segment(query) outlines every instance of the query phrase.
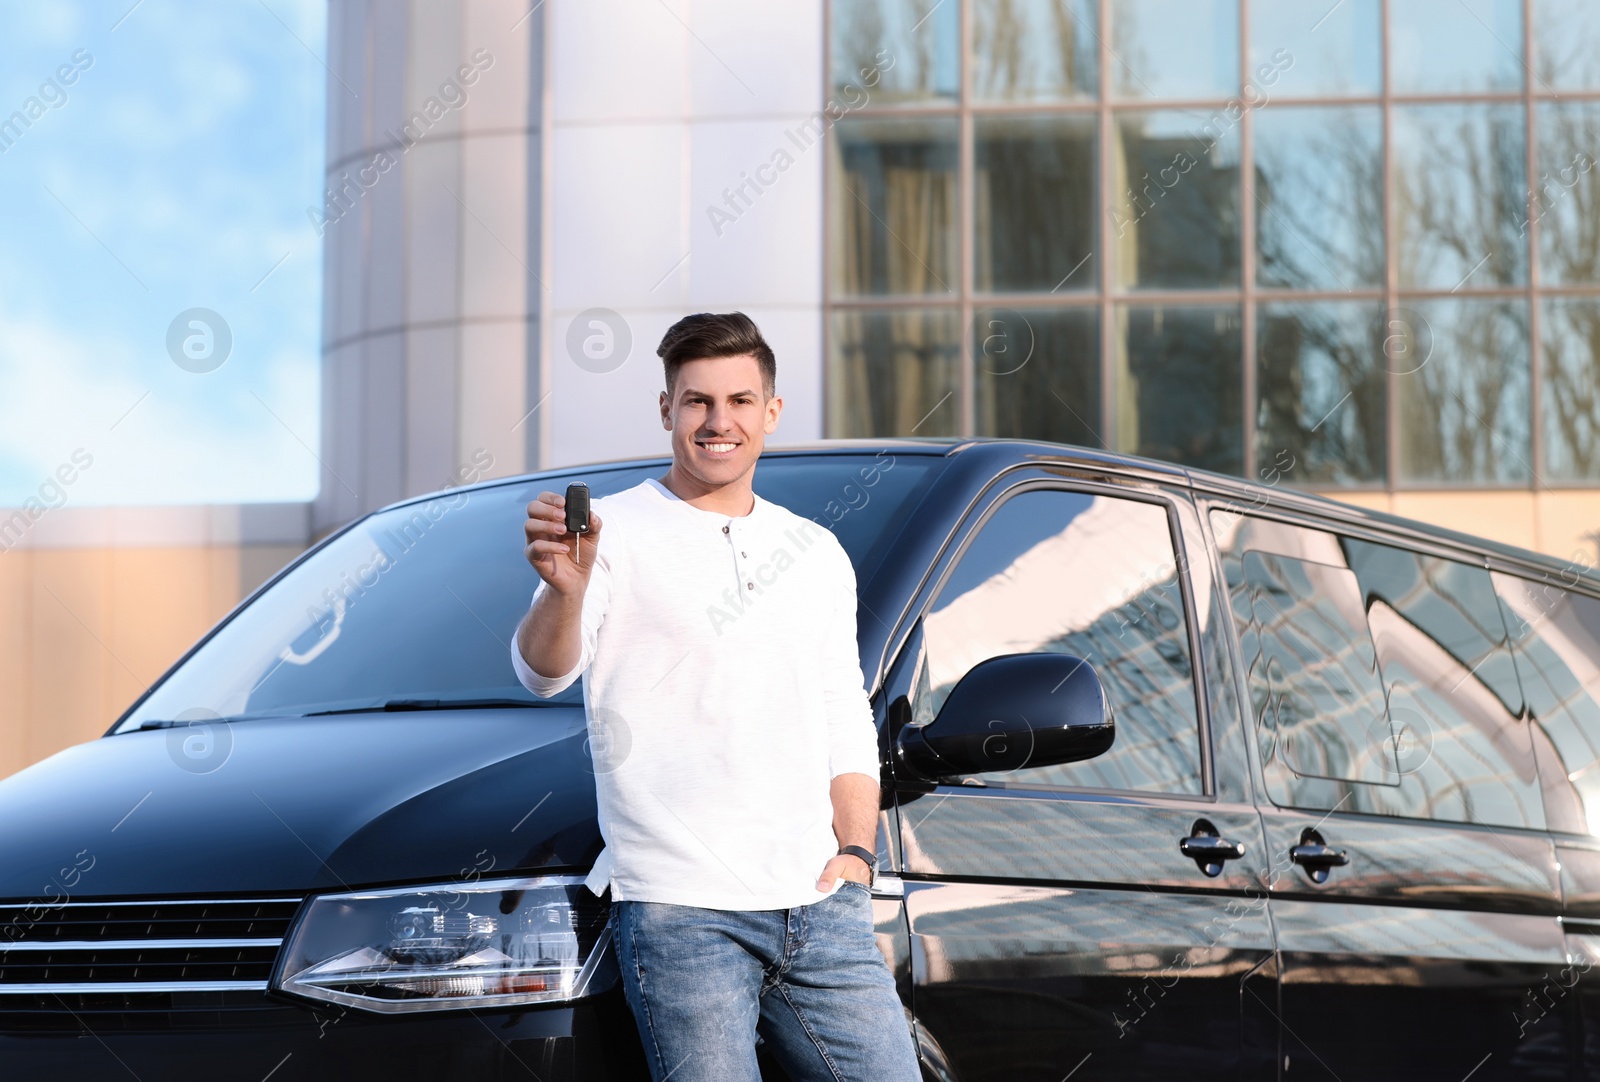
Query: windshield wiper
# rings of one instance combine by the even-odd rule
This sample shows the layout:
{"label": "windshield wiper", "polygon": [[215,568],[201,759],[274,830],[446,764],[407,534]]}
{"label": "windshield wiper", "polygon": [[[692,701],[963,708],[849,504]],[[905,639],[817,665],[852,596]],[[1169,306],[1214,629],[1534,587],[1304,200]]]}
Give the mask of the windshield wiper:
{"label": "windshield wiper", "polygon": [[429,711],[455,709],[523,708],[539,708],[549,704],[533,701],[505,698],[479,698],[470,699],[392,699],[380,704],[366,706],[315,711],[302,715],[307,717],[378,712]]}
{"label": "windshield wiper", "polygon": [[393,699],[379,704],[314,711],[305,713],[279,712],[259,714],[244,714],[218,718],[208,717],[192,719],[154,719],[145,721],[133,729],[121,730],[127,732],[166,729],[201,724],[229,723],[269,718],[290,718],[387,712],[425,711],[456,709],[538,708],[571,704],[504,698],[479,698],[475,699]]}
{"label": "windshield wiper", "polygon": [[153,719],[142,722],[135,729],[122,731],[143,731],[200,725],[229,723],[252,720],[265,717],[282,716],[286,717],[295,715],[280,715],[264,714],[250,715],[246,714],[223,717],[201,717],[185,719]]}

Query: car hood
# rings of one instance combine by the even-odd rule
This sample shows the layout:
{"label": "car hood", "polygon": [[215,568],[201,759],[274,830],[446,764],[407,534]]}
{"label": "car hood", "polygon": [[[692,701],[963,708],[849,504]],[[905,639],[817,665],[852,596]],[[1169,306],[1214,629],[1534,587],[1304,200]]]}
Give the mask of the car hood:
{"label": "car hood", "polygon": [[459,879],[541,869],[587,869],[602,848],[581,706],[260,719],[221,725],[125,733],[70,747],[0,782],[0,899],[18,901],[250,892],[289,894],[433,879]]}

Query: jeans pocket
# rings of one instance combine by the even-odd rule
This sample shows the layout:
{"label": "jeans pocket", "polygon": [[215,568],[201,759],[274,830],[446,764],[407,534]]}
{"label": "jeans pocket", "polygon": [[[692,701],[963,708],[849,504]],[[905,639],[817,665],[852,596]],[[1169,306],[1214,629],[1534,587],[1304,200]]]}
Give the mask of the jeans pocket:
{"label": "jeans pocket", "polygon": [[850,888],[854,888],[864,897],[871,899],[871,889],[869,885],[858,881],[847,879],[843,879],[841,889]]}

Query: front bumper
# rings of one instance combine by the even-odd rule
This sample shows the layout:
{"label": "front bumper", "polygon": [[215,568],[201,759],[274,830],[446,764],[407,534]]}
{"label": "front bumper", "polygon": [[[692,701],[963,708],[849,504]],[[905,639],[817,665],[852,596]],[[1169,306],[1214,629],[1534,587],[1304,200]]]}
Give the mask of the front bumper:
{"label": "front bumper", "polygon": [[372,1078],[388,1082],[455,1079],[560,1082],[643,1082],[649,1079],[636,1027],[618,983],[605,993],[572,1004],[503,1011],[455,1011],[396,1017],[275,1000],[264,993],[193,993],[163,1009],[118,1009],[110,1004],[62,1003],[47,1011],[8,1011],[0,1016],[0,1061],[7,1076],[96,1080],[259,1082],[305,1082]]}

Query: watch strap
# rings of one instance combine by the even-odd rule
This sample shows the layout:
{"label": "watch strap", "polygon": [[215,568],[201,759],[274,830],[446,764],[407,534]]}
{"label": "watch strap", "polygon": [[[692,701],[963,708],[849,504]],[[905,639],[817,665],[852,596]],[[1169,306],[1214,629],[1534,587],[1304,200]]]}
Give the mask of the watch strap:
{"label": "watch strap", "polygon": [[876,861],[876,854],[862,846],[854,845],[846,845],[839,848],[838,855],[852,855],[858,857],[866,863],[869,869],[869,886],[875,884],[877,874]]}

